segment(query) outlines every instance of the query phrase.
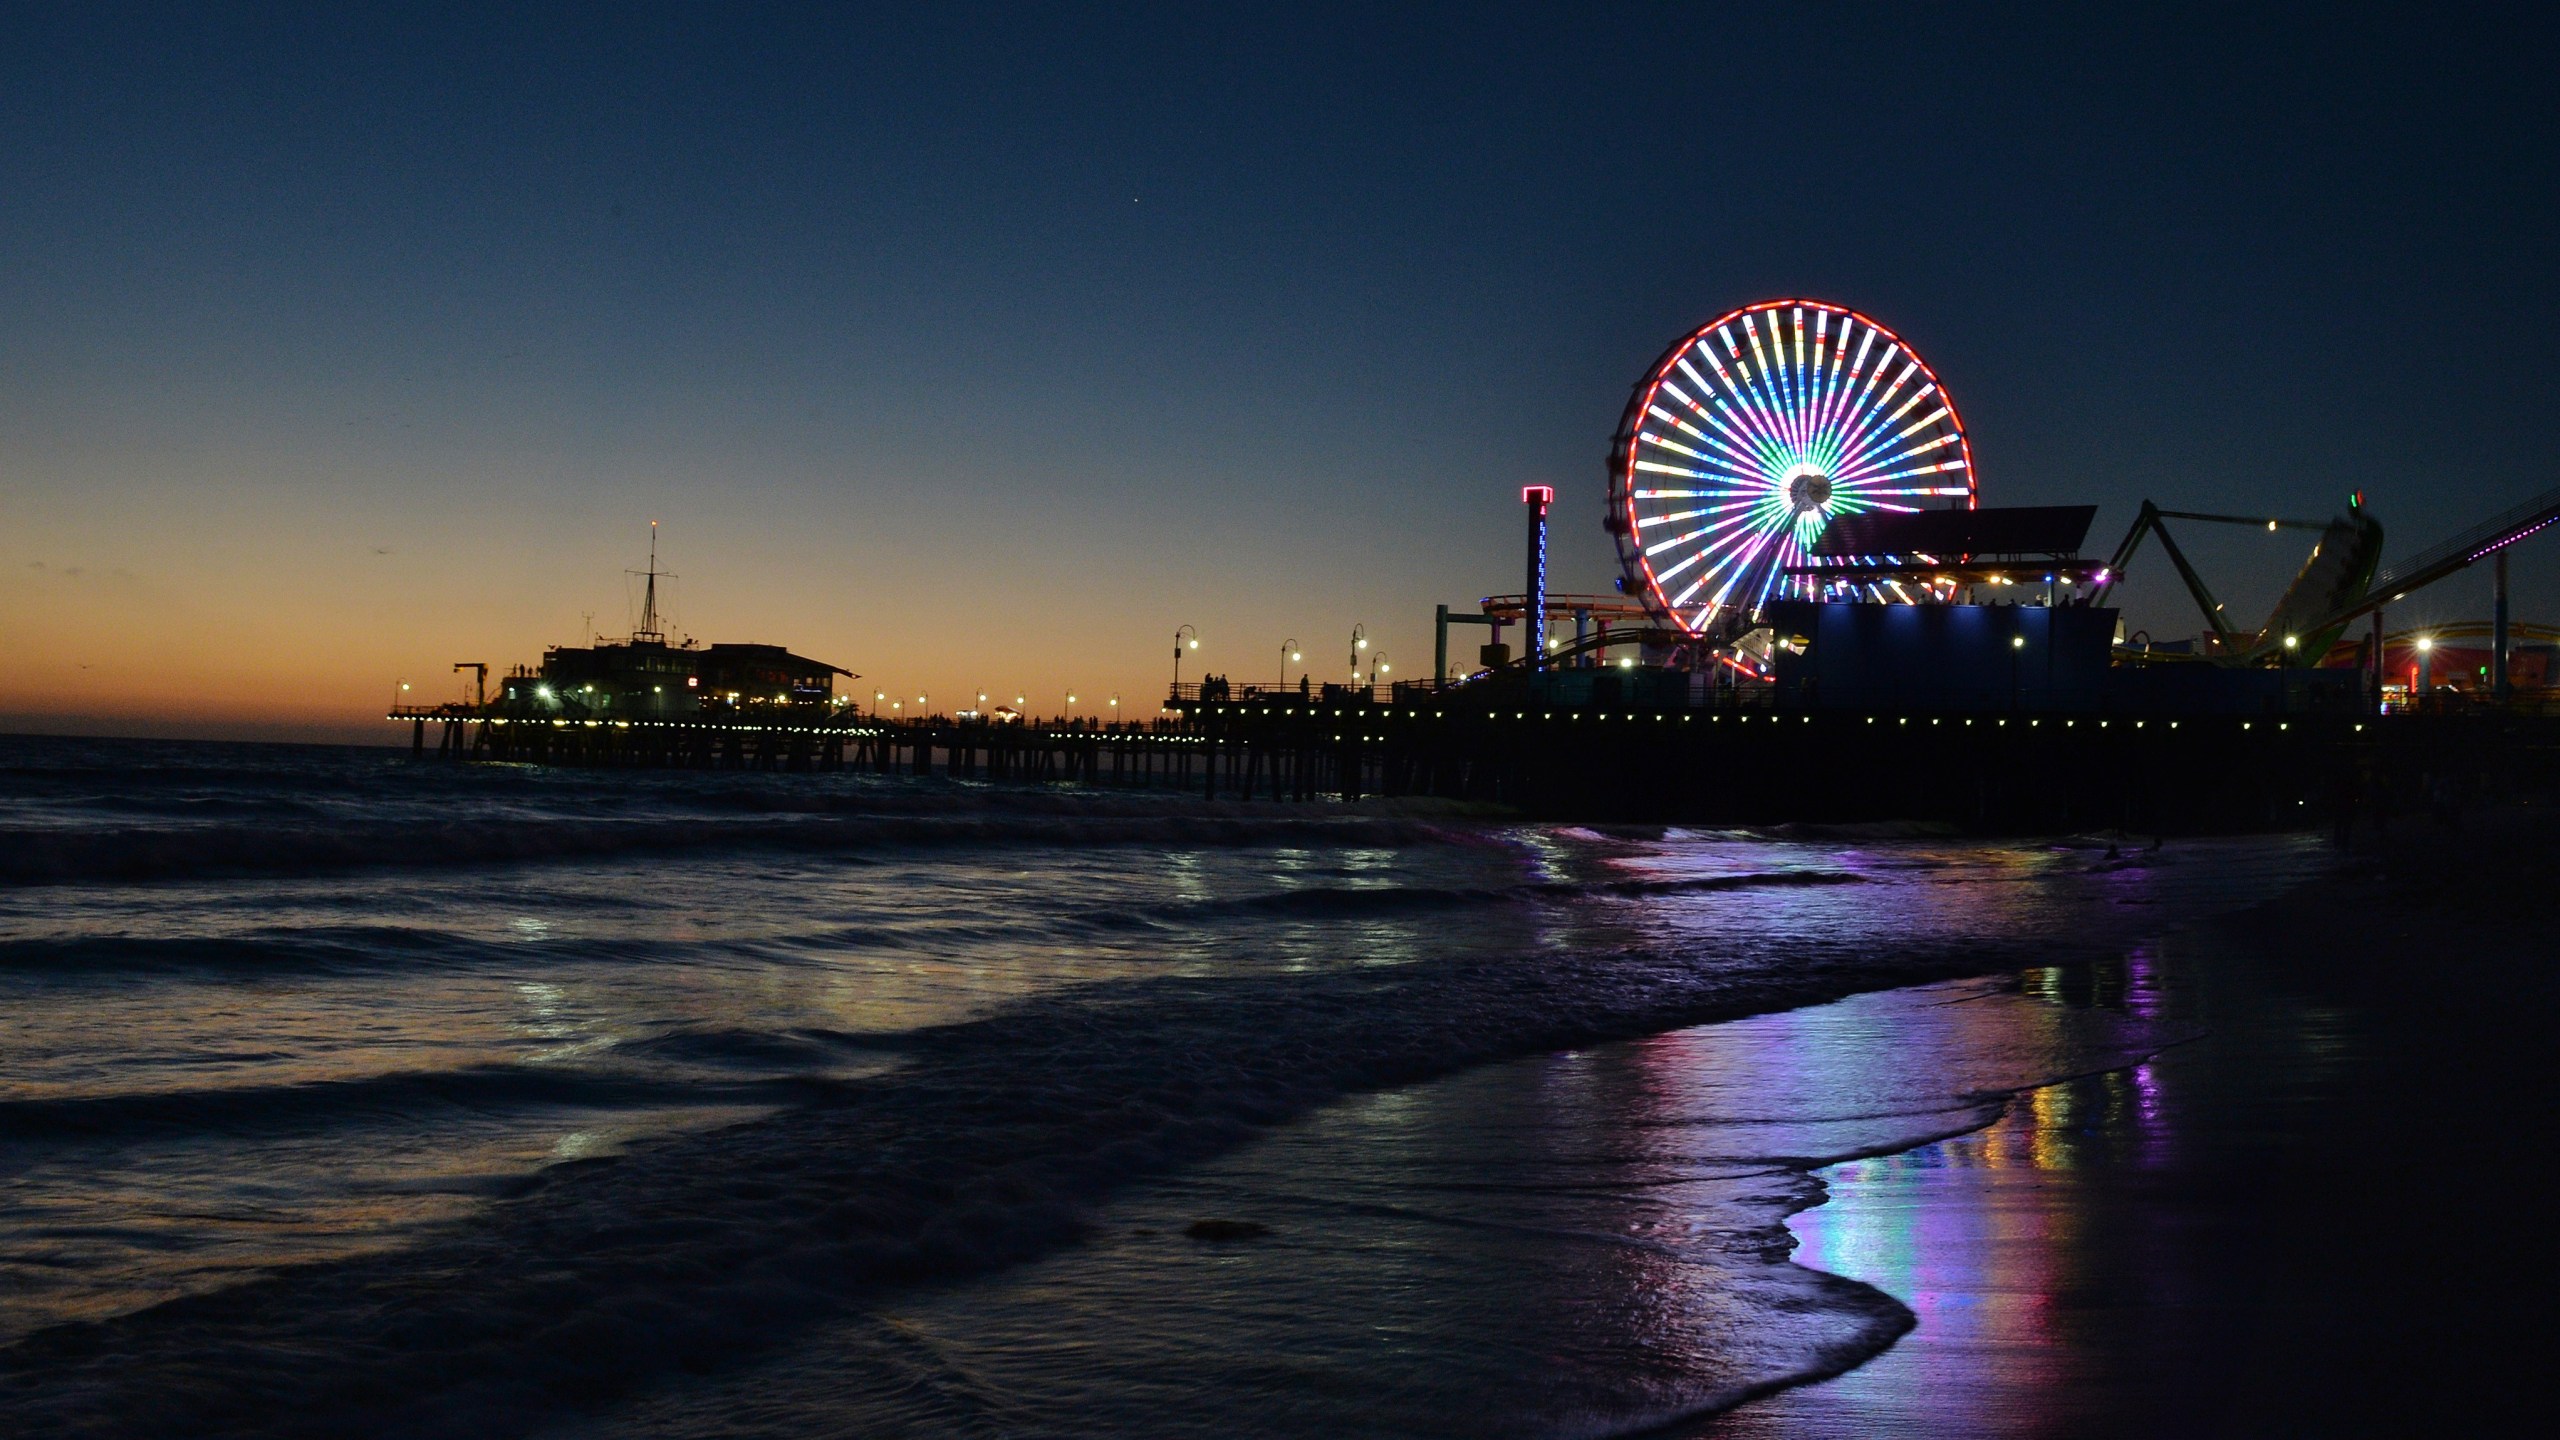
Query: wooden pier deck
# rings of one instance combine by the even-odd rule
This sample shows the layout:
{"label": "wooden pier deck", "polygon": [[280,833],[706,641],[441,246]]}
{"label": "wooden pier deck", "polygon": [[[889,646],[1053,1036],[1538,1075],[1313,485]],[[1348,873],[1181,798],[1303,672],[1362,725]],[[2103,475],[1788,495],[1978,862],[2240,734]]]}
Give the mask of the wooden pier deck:
{"label": "wooden pier deck", "polygon": [[2416,813],[2465,796],[2527,791],[2560,799],[2560,719],[2496,714],[2230,716],[1786,714],[1752,692],[1719,693],[1698,706],[1565,708],[1403,687],[1308,696],[1286,692],[1170,701],[1178,716],[1141,724],[1012,723],[944,718],[885,720],[845,712],[671,721],[540,720],[461,705],[394,710],[412,728],[412,754],[450,759],[600,767],[831,771],[1181,791],[1214,800],[1307,803],[1418,795],[1485,803],[1532,816],[1704,824],[1844,823],[1896,818],[2002,830],[2122,829],[2139,833],[2279,828],[2319,823],[2342,807]]}

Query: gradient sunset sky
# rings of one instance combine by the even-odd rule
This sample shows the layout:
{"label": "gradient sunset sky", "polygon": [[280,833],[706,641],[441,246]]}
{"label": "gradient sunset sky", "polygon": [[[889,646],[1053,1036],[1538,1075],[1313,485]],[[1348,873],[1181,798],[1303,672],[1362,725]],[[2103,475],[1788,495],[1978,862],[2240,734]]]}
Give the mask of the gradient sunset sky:
{"label": "gradient sunset sky", "polygon": [[[2322,518],[2363,488],[2401,555],[2559,480],[2552,458],[2554,125],[2543,27],[2465,19],[1844,6],[1728,17],[1708,7],[125,7],[10,5],[0,25],[0,728],[398,740],[376,717],[399,681],[448,697],[452,661],[533,662],[544,645],[628,628],[652,518],[685,633],[792,645],[899,695],[1157,700],[1179,623],[1204,638],[1186,669],[1274,679],[1285,639],[1333,679],[1361,622],[1402,677],[1428,672],[1432,605],[1518,588],[1518,486],[1558,487],[1557,588],[1605,591],[1616,570],[1600,524],[1604,446],[1637,373],[1680,331],[1754,298],[1807,293],[1864,309],[1912,340],[1964,408],[1987,504],[2100,503],[2092,550],[2111,548],[2139,502]],[[2253,621],[2301,560],[2301,537],[2196,533],[2196,557]],[[2155,551],[2122,594],[2130,623],[2177,635],[2197,627]],[[2560,541],[2516,551],[2519,618],[2560,620]],[[2486,615],[2485,566],[2395,612],[2395,622]]]}

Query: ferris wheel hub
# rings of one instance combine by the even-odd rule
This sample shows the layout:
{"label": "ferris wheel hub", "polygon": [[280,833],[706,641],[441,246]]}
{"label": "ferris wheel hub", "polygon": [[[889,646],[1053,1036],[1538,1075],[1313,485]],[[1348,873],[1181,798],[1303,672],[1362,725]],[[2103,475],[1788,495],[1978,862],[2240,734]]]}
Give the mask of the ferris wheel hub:
{"label": "ferris wheel hub", "polygon": [[1821,510],[1828,506],[1832,497],[1831,477],[1812,465],[1800,465],[1790,473],[1787,484],[1787,498],[1792,509],[1799,512]]}

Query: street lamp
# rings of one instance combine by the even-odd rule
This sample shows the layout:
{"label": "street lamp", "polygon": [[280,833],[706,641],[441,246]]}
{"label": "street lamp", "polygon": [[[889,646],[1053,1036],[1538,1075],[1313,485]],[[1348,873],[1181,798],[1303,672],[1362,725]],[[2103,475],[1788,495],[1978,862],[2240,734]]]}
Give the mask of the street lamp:
{"label": "street lamp", "polygon": [[887,698],[884,690],[875,690],[875,694],[872,715],[876,720],[878,705]]}
{"label": "street lamp", "polygon": [[1365,625],[1356,623],[1351,633],[1352,648],[1349,660],[1351,682],[1355,687],[1359,681],[1360,652],[1369,648],[1369,643],[1365,633]]}
{"label": "street lamp", "polygon": [[1385,663],[1383,659],[1383,652],[1374,652],[1371,665],[1370,682],[1373,689],[1377,682],[1377,678],[1380,674],[1391,673],[1391,666]]}
{"label": "street lamp", "polygon": [[2418,694],[2423,697],[2431,688],[2432,656],[2432,637],[2420,636],[2414,644],[2419,656],[2419,662],[2416,683]]}
{"label": "street lamp", "polygon": [[1286,671],[1289,663],[1302,658],[1298,650],[1298,643],[1294,638],[1284,642],[1281,647],[1282,657],[1280,672],[1280,684],[1284,691],[1286,687]]}
{"label": "street lamp", "polygon": [[1187,623],[1179,626],[1174,633],[1174,661],[1173,678],[1174,690],[1178,693],[1180,667],[1187,640],[1187,648],[1197,650],[1198,642],[1196,628]]}

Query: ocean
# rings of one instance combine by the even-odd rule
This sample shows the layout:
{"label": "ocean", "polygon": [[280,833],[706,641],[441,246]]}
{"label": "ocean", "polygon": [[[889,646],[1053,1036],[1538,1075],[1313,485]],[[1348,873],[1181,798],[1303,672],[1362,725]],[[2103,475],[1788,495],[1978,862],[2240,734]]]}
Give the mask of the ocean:
{"label": "ocean", "polygon": [[1648,1431],[1860,1364],[1911,1327],[1911,1299],[1820,1267],[1848,1242],[1801,1238],[1829,1165],[1897,1154],[1992,1123],[2019,1092],[2070,1076],[2124,1076],[2197,1026],[2149,976],[2147,947],[2178,924],[2287,888],[2328,863],[2306,839],[1981,841],[1906,827],[1748,832],[1533,824],[1452,805],[1212,803],[1191,795],[832,774],[588,773],[414,762],[399,750],[0,737],[0,1434],[40,1435],[1603,1436]]}

